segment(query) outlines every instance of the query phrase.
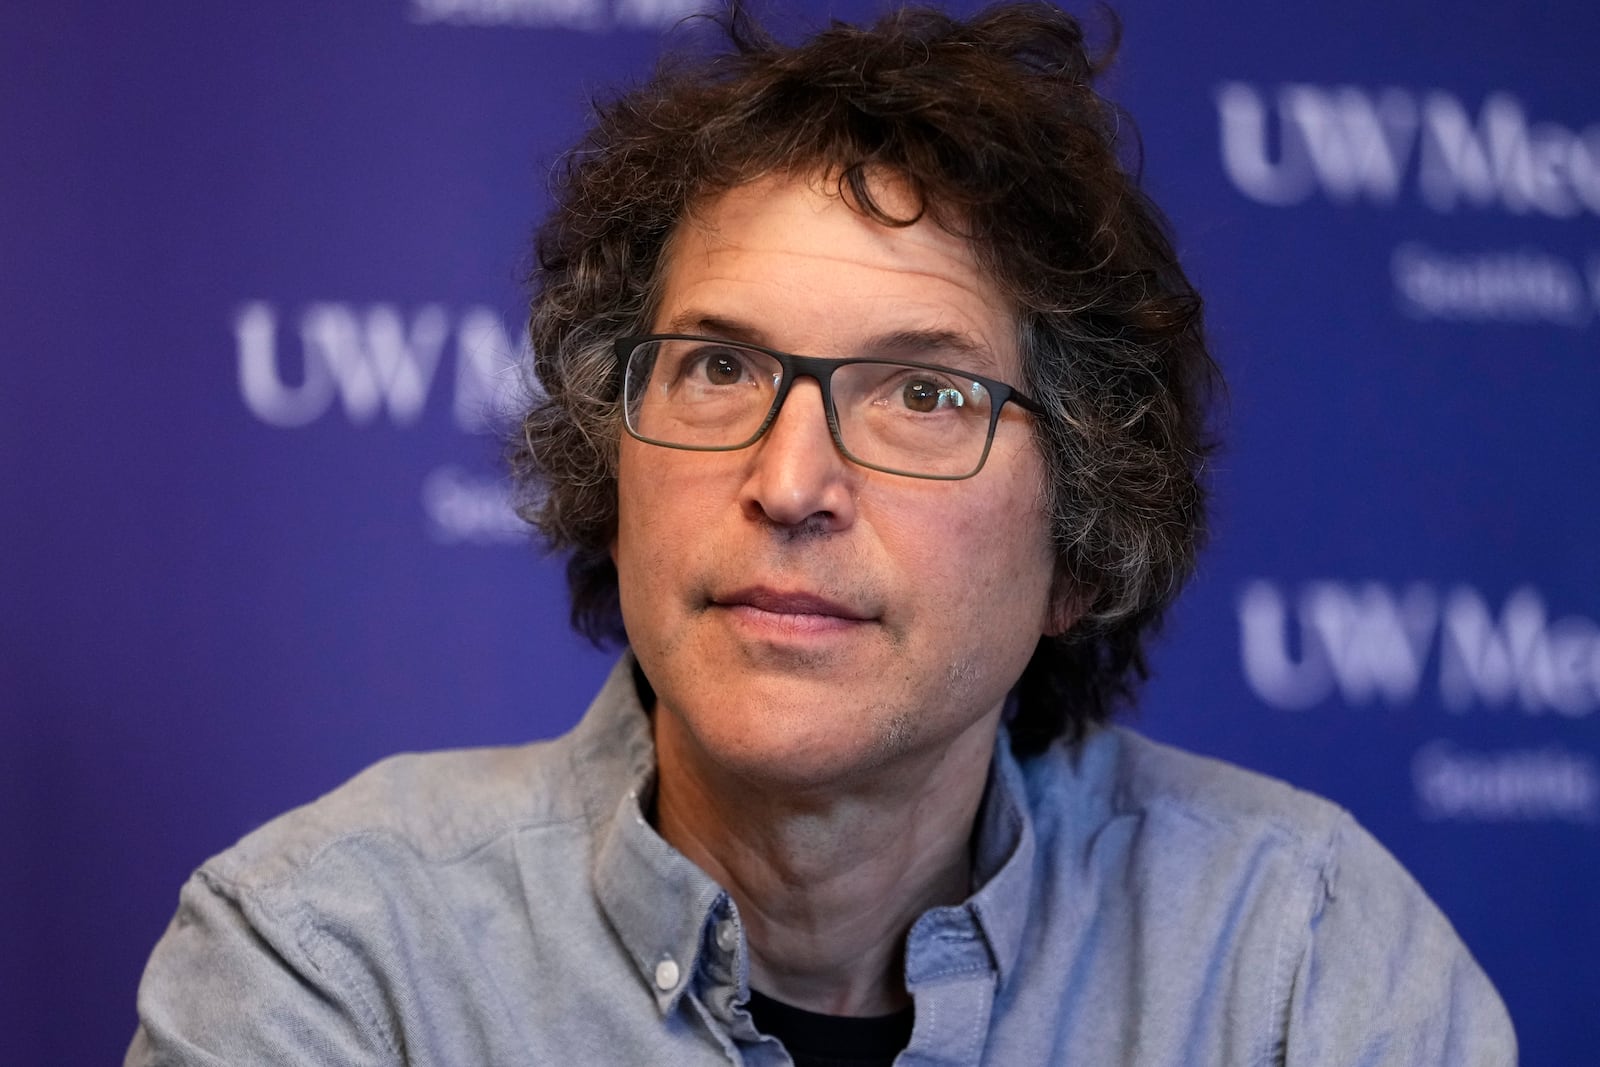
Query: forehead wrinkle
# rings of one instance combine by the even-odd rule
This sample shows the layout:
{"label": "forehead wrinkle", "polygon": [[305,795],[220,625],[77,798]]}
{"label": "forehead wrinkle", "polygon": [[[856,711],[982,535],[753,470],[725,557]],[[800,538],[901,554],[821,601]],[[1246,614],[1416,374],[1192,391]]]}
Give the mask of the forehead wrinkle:
{"label": "forehead wrinkle", "polygon": [[[975,263],[964,263],[952,250],[941,248],[934,242],[928,242],[929,251],[948,261],[940,266],[907,264],[900,254],[892,251],[891,240],[918,236],[912,231],[888,231],[882,234],[873,233],[873,240],[887,253],[880,258],[869,259],[819,246],[809,247],[796,237],[805,232],[801,227],[785,233],[761,235],[761,239],[737,241],[722,235],[719,229],[715,236],[709,231],[702,231],[703,242],[697,251],[709,262],[721,256],[746,254],[775,255],[814,262],[831,271],[836,269],[881,271],[916,278],[922,278],[989,300],[985,288],[999,294],[999,286]],[[886,229],[867,220],[866,225]],[[970,272],[971,278],[960,277]]]}
{"label": "forehead wrinkle", "polygon": [[[977,265],[977,251],[972,242],[939,224],[927,215],[906,227],[886,226],[851,205],[849,199],[828,188],[808,181],[798,182],[818,195],[815,203],[787,204],[795,218],[781,224],[768,217],[763,228],[738,243],[726,236],[724,213],[730,212],[736,221],[740,215],[764,215],[770,199],[757,195],[761,190],[780,191],[797,180],[778,175],[769,175],[696,201],[687,207],[666,243],[669,255],[692,231],[702,239],[701,249],[708,258],[720,252],[773,252],[816,259],[820,261],[924,275],[972,291],[977,291],[956,276],[971,270],[979,286],[999,290],[993,279]],[[829,214],[829,202],[847,205],[856,225],[874,247],[886,253],[886,261],[863,264],[859,258],[836,252],[825,243],[803,248],[795,243],[794,234],[808,231],[803,222]],[[955,268],[955,274],[901,263],[895,247],[909,242],[944,258]]]}
{"label": "forehead wrinkle", "polygon": [[[900,323],[862,323],[880,328],[869,336],[834,345],[835,353],[808,350],[803,354],[872,355],[957,366],[1002,377],[1015,372],[1016,314],[1006,314],[1006,328],[993,337],[983,310],[1011,303],[996,280],[983,268],[970,242],[927,218],[907,227],[887,227],[852,209],[858,233],[868,238],[869,255],[836,249],[809,227],[809,218],[838,217],[827,205],[844,201],[836,193],[820,191],[816,201],[784,201],[788,222],[768,211],[774,201],[759,192],[781,191],[790,181],[767,178],[698,201],[687,210],[666,243],[662,295],[655,320],[672,332],[704,333],[779,349],[791,348],[775,332],[776,324],[755,321],[738,290],[756,284],[738,261],[742,256],[779,257],[793,262],[799,273],[770,279],[773,300],[785,286],[805,290],[804,274],[811,270],[831,276],[860,270],[928,280],[898,301],[906,316]],[[920,262],[904,262],[907,252]],[[756,219],[754,229],[741,220]]]}
{"label": "forehead wrinkle", "polygon": [[[999,371],[998,360],[988,345],[964,332],[950,329],[909,327],[870,336],[858,345],[854,354],[901,358],[922,362],[937,362],[948,357],[969,369]],[[758,324],[744,322],[736,318],[691,307],[679,311],[661,325],[662,332],[697,335],[770,347],[766,334]],[[800,353],[810,355],[828,356],[832,353]]]}

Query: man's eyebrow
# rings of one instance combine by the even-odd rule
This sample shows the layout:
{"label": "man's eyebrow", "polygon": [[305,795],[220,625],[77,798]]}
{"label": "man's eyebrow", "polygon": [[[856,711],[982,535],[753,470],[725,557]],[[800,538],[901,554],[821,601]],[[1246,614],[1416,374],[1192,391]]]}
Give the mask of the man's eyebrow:
{"label": "man's eyebrow", "polygon": [[940,363],[954,362],[964,369],[993,373],[999,371],[999,360],[990,347],[961,332],[943,329],[910,329],[897,331],[871,339],[862,354]]}
{"label": "man's eyebrow", "polygon": [[663,332],[688,334],[711,337],[760,345],[765,345],[764,335],[757,327],[732,319],[689,309],[676,315],[665,323]]}
{"label": "man's eyebrow", "polygon": [[[1000,371],[1000,361],[991,348],[962,332],[945,329],[903,329],[869,338],[857,351],[802,354],[840,357],[869,356],[925,362],[958,364],[960,369],[993,374]],[[701,335],[771,347],[761,329],[738,320],[690,309],[676,315],[665,323],[664,332]]]}

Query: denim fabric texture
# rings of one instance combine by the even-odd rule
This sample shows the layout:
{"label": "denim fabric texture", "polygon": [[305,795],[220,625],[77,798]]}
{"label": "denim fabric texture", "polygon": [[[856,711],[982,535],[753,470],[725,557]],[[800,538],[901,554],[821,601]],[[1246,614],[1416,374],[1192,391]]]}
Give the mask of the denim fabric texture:
{"label": "denim fabric texture", "polygon": [[[277,819],[202,866],[182,890],[177,915],[152,954],[138,994],[140,1025],[125,1060],[133,1065],[762,1065],[791,1063],[782,1046],[756,1031],[747,1012],[749,950],[731,897],[655,833],[644,816],[656,769],[650,727],[625,657],[575,730],[560,739],[513,748],[398,756],[376,765],[326,797]],[[1441,914],[1397,863],[1340,808],[1280,783],[1111,728],[1019,763],[1000,737],[975,839],[974,891],[963,904],[927,911],[909,931],[904,965],[916,1022],[902,1065],[1394,1065],[1512,1065],[1517,1058],[1511,1024],[1495,991]]]}

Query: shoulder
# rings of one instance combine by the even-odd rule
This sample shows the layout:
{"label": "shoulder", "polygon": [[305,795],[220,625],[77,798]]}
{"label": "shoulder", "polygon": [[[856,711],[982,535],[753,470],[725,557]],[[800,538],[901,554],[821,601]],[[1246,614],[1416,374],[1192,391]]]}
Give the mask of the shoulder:
{"label": "shoulder", "polygon": [[1118,857],[1125,870],[1167,885],[1179,873],[1183,893],[1205,892],[1226,899],[1237,893],[1273,893],[1311,924],[1335,898],[1355,903],[1370,913],[1438,915],[1425,893],[1398,861],[1340,805],[1263,774],[1156,742],[1126,729],[1101,730],[1076,746],[1059,745],[1022,765],[1035,827],[1045,853],[1099,851],[1102,863]]}
{"label": "shoulder", "polygon": [[245,891],[270,889],[342,856],[366,855],[378,862],[404,859],[425,865],[449,864],[499,838],[531,831],[569,829],[582,838],[613,812],[620,796],[654,765],[650,733],[632,685],[631,660],[622,660],[577,725],[561,738],[520,745],[402,754],[382,760],[320,798],[272,820],[203,865],[199,873],[206,881]]}
{"label": "shoulder", "polygon": [[204,877],[243,890],[265,890],[291,880],[338,851],[400,851],[423,863],[447,862],[516,829],[581,822],[587,817],[583,795],[576,787],[566,738],[514,747],[471,749],[395,755],[373,765],[324,796],[273,819],[203,865]]}
{"label": "shoulder", "polygon": [[1101,920],[1124,924],[1151,945],[1151,966],[1181,964],[1198,974],[1225,975],[1267,1012],[1261,1024],[1271,1047],[1294,1062],[1503,1064],[1515,1062],[1515,1042],[1503,1004],[1445,917],[1397,860],[1340,806],[1275,779],[1148,740],[1126,729],[1104,729],[1076,746],[1060,745],[1021,764],[1046,877],[1070,878]]}
{"label": "shoulder", "polygon": [[598,832],[653,765],[650,734],[624,662],[572,732],[553,741],[516,746],[401,755],[377,763],[321,798],[272,820],[202,866],[180,892],[178,911],[150,957],[139,991],[141,1028],[128,1062],[165,1062],[183,1050],[216,1049],[215,1062],[393,1062],[413,1036],[517,1047],[519,1016],[505,1008],[506,974],[520,991],[531,974],[565,975],[582,968],[605,929],[588,885]]}
{"label": "shoulder", "polygon": [[1156,742],[1125,728],[1104,728],[1076,745],[1059,744],[1021,764],[1033,815],[1044,837],[1081,832],[1085,827],[1121,823],[1142,835],[1174,833],[1189,839],[1247,841],[1282,849],[1312,867],[1324,865],[1341,845],[1352,842],[1358,847],[1376,846],[1342,808],[1329,801],[1262,774]]}
{"label": "shoulder", "polygon": [[193,1047],[230,1051],[227,1062],[388,1062],[403,1045],[405,1002],[425,986],[434,1001],[450,1005],[449,978],[469,990],[474,947],[450,932],[450,918],[462,905],[511,899],[522,883],[515,869],[517,827],[570,825],[582,816],[567,787],[561,743],[396,756],[374,765],[323,797],[269,822],[199,868],[180,893],[177,914],[152,953],[139,988],[140,1027],[128,1062],[174,1062]]}

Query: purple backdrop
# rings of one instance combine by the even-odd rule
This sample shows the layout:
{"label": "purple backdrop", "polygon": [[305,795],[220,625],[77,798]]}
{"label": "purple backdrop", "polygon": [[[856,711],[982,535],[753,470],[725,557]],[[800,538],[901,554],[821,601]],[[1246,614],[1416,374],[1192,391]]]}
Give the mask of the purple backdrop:
{"label": "purple backdrop", "polygon": [[[580,131],[590,95],[646,69],[683,0],[364,0],[358,3],[31,3],[0,11],[0,298],[7,348],[0,370],[0,578],[0,1017],[11,1063],[115,1062],[132,1031],[136,978],[189,870],[254,826],[395,750],[517,741],[562,731],[584,706],[609,660],[568,634],[560,572],[508,520],[492,424],[516,385],[523,262],[553,156]],[[1178,0],[1127,0],[1125,57],[1110,87],[1141,122],[1148,184],[1168,210],[1211,311],[1216,349],[1232,383],[1226,451],[1218,458],[1216,542],[1171,627],[1139,724],[1154,735],[1276,774],[1341,801],[1385,841],[1443,906],[1508,1000],[1529,1064],[1587,1063],[1600,1036],[1600,566],[1600,502],[1592,460],[1600,441],[1600,85],[1594,75],[1600,6],[1560,0],[1529,14],[1482,0],[1453,5],[1231,3],[1224,18]]]}

